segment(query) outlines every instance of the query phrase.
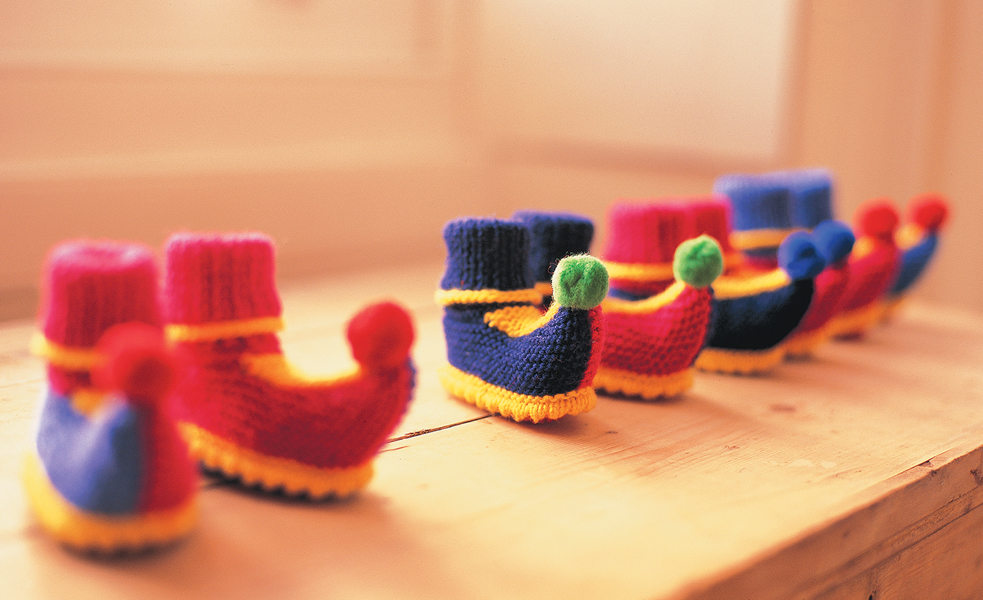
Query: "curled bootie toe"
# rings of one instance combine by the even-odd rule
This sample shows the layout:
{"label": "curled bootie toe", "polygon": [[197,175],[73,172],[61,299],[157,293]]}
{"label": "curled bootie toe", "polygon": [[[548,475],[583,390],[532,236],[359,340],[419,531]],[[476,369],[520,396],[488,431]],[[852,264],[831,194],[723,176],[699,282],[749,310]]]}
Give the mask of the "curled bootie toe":
{"label": "curled bootie toe", "polygon": [[941,231],[948,217],[948,203],[944,198],[936,194],[925,194],[914,198],[908,205],[908,222],[897,231],[896,242],[901,252],[900,263],[896,276],[884,299],[886,318],[894,313],[907,294],[925,272],[937,251]]}
{"label": "curled bootie toe", "polygon": [[712,296],[709,287],[723,271],[723,259],[719,244],[709,236],[704,235],[683,242],[676,249],[673,267],[675,282],[662,292],[645,299],[633,301],[610,297],[603,304],[606,330],[605,347],[595,384],[599,390],[647,399],[675,396],[691,388],[693,384],[693,364],[704,345],[711,316]]}
{"label": "curled bootie toe", "polygon": [[521,221],[489,219],[458,219],[445,225],[444,236],[448,251],[446,269],[434,298],[444,309],[443,325],[449,362],[439,372],[441,383],[451,394],[486,411],[520,421],[542,422],[588,411],[597,404],[593,385],[603,341],[603,319],[599,305],[609,289],[607,273],[599,260],[585,255],[566,257],[556,265],[551,281],[553,301],[546,313],[541,310],[542,294],[536,290],[529,260],[530,244],[529,229]]}
{"label": "curled bootie toe", "polygon": [[846,288],[842,294],[836,313],[828,323],[829,335],[840,338],[860,338],[883,317],[883,299],[895,279],[900,261],[900,253],[894,238],[898,222],[897,211],[888,199],[877,199],[864,204],[858,211],[855,229],[857,238],[848,260],[849,273]]}
{"label": "curled bootie toe", "polygon": [[[814,278],[825,268],[825,261],[808,234],[791,227],[788,187],[766,181],[761,183],[751,176],[745,180],[731,175],[728,185],[717,186],[740,198],[733,206],[733,215],[742,214],[746,235],[731,241],[744,254],[745,263],[727,271],[713,283],[713,312],[707,344],[696,360],[695,366],[702,370],[728,373],[749,374],[764,372],[779,364],[785,355],[784,343],[800,323],[811,303],[815,289]],[[731,205],[730,198],[721,194],[714,200],[719,204]],[[719,209],[714,213],[718,221],[727,218],[729,211]],[[718,223],[717,229],[731,230],[729,224],[722,228]],[[778,265],[774,268],[767,268],[772,260]],[[749,215],[758,215],[754,221]]]}
{"label": "curled bootie toe", "polygon": [[[846,258],[852,248],[854,237],[848,226],[833,220],[833,183],[831,174],[826,169],[798,169],[783,171],[775,171],[758,175],[734,175],[721,178],[717,183],[717,189],[729,196],[733,203],[735,230],[732,237],[743,242],[749,263],[766,268],[778,267],[777,250],[784,237],[795,231],[809,231],[826,263],[826,268],[814,279],[815,289],[808,309],[801,322],[783,343],[787,355],[794,357],[808,356],[828,338],[826,324],[834,315],[848,278]],[[756,238],[761,244],[745,243]],[[787,197],[782,197],[782,190],[787,190]]]}
{"label": "curled bootie toe", "polygon": [[135,552],[166,545],[187,536],[197,521],[197,472],[173,420],[171,391],[181,375],[172,353],[165,346],[157,290],[157,270],[152,250],[137,244],[80,240],[63,243],[50,252],[45,269],[41,330],[33,347],[47,362],[47,386],[43,396],[34,451],[28,456],[25,479],[29,500],[43,528],[62,543],[77,550],[101,553]]}
{"label": "curled bootie toe", "polygon": [[187,363],[185,375],[175,391],[177,416],[192,453],[207,471],[263,490],[316,499],[348,496],[365,487],[372,478],[374,457],[403,416],[411,398],[416,374],[409,354],[414,335],[412,320],[403,308],[390,302],[372,305],[353,317],[346,330],[356,366],[350,371],[327,377],[311,377],[297,371],[282,353],[278,332],[282,327],[280,298],[275,283],[275,261],[273,240],[259,233],[210,235],[188,233],[171,236],[166,245],[165,303],[168,335]]}
{"label": "curled bootie toe", "polygon": [[813,241],[826,261],[826,267],[815,279],[815,293],[808,310],[797,328],[785,343],[785,349],[790,357],[806,357],[812,355],[818,347],[827,341],[830,335],[828,324],[836,315],[849,279],[849,271],[848,258],[855,241],[854,235],[848,226],[839,221],[829,220],[818,224],[811,232]]}

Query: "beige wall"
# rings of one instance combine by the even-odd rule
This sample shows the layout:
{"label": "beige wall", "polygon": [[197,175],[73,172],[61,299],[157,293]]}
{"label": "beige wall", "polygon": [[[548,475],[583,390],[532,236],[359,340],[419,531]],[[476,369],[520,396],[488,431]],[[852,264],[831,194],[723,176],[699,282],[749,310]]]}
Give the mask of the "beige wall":
{"label": "beige wall", "polygon": [[[113,34],[102,2],[76,3],[77,17],[45,13],[38,3],[7,1],[0,13],[0,315],[29,312],[35,301],[33,287],[44,251],[57,240],[76,235],[137,239],[156,245],[173,229],[262,229],[277,238],[284,275],[357,268],[388,261],[441,260],[440,228],[447,219],[466,214],[510,214],[515,208],[536,207],[583,212],[596,218],[602,237],[604,208],[616,198],[706,193],[721,172],[807,165],[828,165],[839,178],[839,216],[846,218],[866,198],[888,194],[903,204],[913,194],[934,188],[951,196],[955,211],[942,254],[919,293],[932,300],[983,311],[983,268],[973,227],[981,221],[983,138],[983,5],[972,1],[768,0],[740,27],[767,60],[750,60],[726,45],[737,39],[713,13],[687,16],[703,47],[718,38],[723,58],[706,55],[689,70],[708,75],[671,82],[680,61],[692,59],[692,50],[673,61],[635,63],[630,57],[644,55],[646,27],[619,36],[619,20],[660,3],[620,1],[621,11],[598,16],[591,46],[623,51],[616,61],[589,63],[605,75],[604,87],[568,100],[564,120],[537,110],[557,106],[556,82],[542,75],[576,67],[577,46],[551,47],[552,21],[508,20],[520,2],[478,3],[451,1],[267,3],[168,3],[168,15],[148,15],[159,3],[128,3],[129,34]],[[693,90],[695,84],[734,98],[723,117],[709,103],[681,103],[664,89]],[[224,36],[199,32],[182,46],[180,28],[209,19],[213,28],[230,21]],[[728,128],[725,145],[712,134],[734,120],[751,119],[755,128]],[[555,26],[572,35],[594,21],[581,19]],[[354,22],[358,35],[339,33],[339,14]],[[621,94],[603,93],[620,79],[629,83]],[[638,73],[653,72],[652,90]],[[676,135],[659,138],[657,133],[674,127]]]}

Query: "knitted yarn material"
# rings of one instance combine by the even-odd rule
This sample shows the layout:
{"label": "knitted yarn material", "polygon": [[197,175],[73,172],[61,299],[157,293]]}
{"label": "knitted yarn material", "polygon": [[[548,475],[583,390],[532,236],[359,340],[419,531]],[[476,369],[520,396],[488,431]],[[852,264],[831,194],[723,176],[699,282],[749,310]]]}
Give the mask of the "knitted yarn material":
{"label": "knitted yarn material", "polygon": [[187,535],[196,521],[197,475],[173,420],[169,393],[177,376],[175,360],[164,347],[157,290],[157,272],[152,252],[144,246],[117,242],[77,240],[57,245],[46,261],[40,329],[45,335],[35,346],[49,362],[49,385],[42,399],[35,452],[28,458],[25,480],[29,498],[42,526],[62,543],[81,550],[103,552],[134,551],[166,544]]}
{"label": "knitted yarn material", "polygon": [[835,315],[849,278],[849,266],[847,260],[854,243],[854,235],[848,226],[838,221],[828,220],[818,224],[812,232],[812,238],[828,265],[815,279],[815,293],[808,310],[798,327],[786,342],[786,350],[790,356],[806,356],[810,354],[827,339],[826,325]]}
{"label": "knitted yarn material", "polygon": [[897,242],[902,252],[897,275],[888,293],[888,300],[895,301],[909,291],[927,269],[938,249],[940,232],[948,217],[948,204],[945,198],[937,194],[925,194],[912,199],[908,208],[908,223],[898,232]]}
{"label": "knitted yarn material", "polygon": [[[447,264],[437,299],[444,307],[443,325],[447,347],[448,368],[443,369],[440,380],[449,392],[486,410],[521,421],[539,422],[590,410],[597,401],[592,386],[603,341],[603,321],[599,307],[590,305],[598,290],[606,289],[607,273],[594,258],[562,259],[553,273],[553,288],[558,292],[557,300],[544,315],[530,296],[509,294],[515,291],[533,292],[533,281],[529,264],[530,230],[519,222],[494,219],[458,219],[445,225],[444,236],[448,251]],[[490,283],[501,285],[478,295],[463,292],[478,291]],[[571,298],[576,306],[567,305]]]}
{"label": "knitted yarn material", "polygon": [[857,240],[849,259],[849,278],[837,309],[837,314],[829,323],[831,335],[842,337],[860,337],[881,318],[880,301],[888,291],[898,271],[900,253],[894,241],[894,234],[898,221],[897,213],[890,201],[885,199],[876,199],[864,204],[857,212]]}
{"label": "knitted yarn material", "polygon": [[397,305],[374,305],[353,319],[348,333],[359,367],[352,372],[325,378],[312,378],[297,372],[283,355],[278,336],[281,303],[275,284],[273,240],[258,233],[210,235],[182,234],[170,238],[166,245],[165,307],[171,336],[184,356],[186,371],[176,390],[177,415],[194,456],[210,471],[268,490],[317,498],[349,495],[367,484],[371,476],[371,461],[401,419],[411,397],[416,374],[409,356],[413,328],[408,314]]}
{"label": "knitted yarn material", "polygon": [[[593,384],[597,390],[649,399],[681,393],[692,386],[692,363],[703,344],[710,315],[711,295],[707,287],[722,271],[722,258],[719,245],[708,236],[681,243],[673,252],[671,272],[676,282],[663,292],[647,299],[632,301],[610,298],[604,301],[605,341],[600,366]],[[591,239],[565,235],[584,218],[546,213],[534,213],[541,226],[532,230],[532,253],[553,259],[567,249],[588,250]],[[632,240],[620,240],[622,248],[632,248]],[[652,236],[646,236],[652,247],[661,252]],[[632,231],[630,222],[622,231]],[[611,240],[610,245],[618,246],[618,242]]]}

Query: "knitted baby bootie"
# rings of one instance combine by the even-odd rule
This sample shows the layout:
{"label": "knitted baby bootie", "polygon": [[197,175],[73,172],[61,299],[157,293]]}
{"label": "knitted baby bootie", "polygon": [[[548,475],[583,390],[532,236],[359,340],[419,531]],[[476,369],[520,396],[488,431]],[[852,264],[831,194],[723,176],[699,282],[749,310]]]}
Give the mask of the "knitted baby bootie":
{"label": "knitted baby bootie", "polygon": [[[693,386],[692,362],[703,345],[710,314],[711,295],[707,287],[723,269],[719,245],[706,235],[698,240],[685,241],[676,249],[673,267],[676,282],[659,294],[637,301],[608,297],[602,304],[605,323],[605,339],[600,366],[594,380],[595,390],[650,399],[678,394]],[[573,215],[526,211],[514,215],[529,227],[531,234],[531,264],[537,286],[550,275],[549,265],[554,265],[564,256],[588,252],[592,240],[593,226],[589,219]],[[657,202],[638,207],[640,213],[648,213],[654,222],[663,207]],[[615,227],[611,235],[621,235],[622,231]],[[628,210],[612,211],[624,215]],[[670,210],[677,205],[670,202]]]}
{"label": "knitted baby bootie", "polygon": [[757,175],[730,175],[722,177],[715,184],[716,190],[727,195],[733,204],[735,230],[731,236],[732,241],[747,253],[747,263],[761,269],[773,269],[778,266],[777,251],[782,240],[793,231],[812,231],[812,240],[820,250],[827,266],[814,280],[815,288],[809,308],[796,329],[783,343],[785,352],[791,356],[807,356],[827,339],[826,324],[834,315],[847,281],[846,257],[852,248],[854,237],[848,226],[832,220],[832,178],[828,171],[821,169],[784,170]]}
{"label": "knitted baby bootie", "polygon": [[693,364],[705,343],[712,310],[712,295],[709,287],[723,270],[723,258],[719,244],[706,234],[679,244],[674,255],[673,268],[675,282],[662,292],[646,299],[634,301],[608,297],[602,304],[605,318],[605,346],[595,383],[597,390],[650,399],[675,396],[691,388],[693,384]]}
{"label": "knitted baby bootie", "polygon": [[[707,344],[697,358],[695,365],[700,370],[746,374],[765,372],[781,362],[785,354],[783,343],[801,321],[811,302],[815,289],[814,278],[824,269],[825,261],[808,234],[801,230],[785,236],[779,245],[776,255],[778,267],[767,271],[743,268],[731,269],[713,283],[713,312]],[[728,202],[721,195],[717,202]]]}
{"label": "knitted baby bootie", "polygon": [[63,544],[79,550],[106,553],[138,551],[171,543],[187,535],[197,520],[197,474],[172,418],[169,392],[179,375],[172,356],[165,350],[157,292],[157,271],[153,251],[141,245],[101,241],[76,240],[54,247],[46,261],[40,329],[33,349],[47,361],[47,386],[43,396],[34,451],[29,455],[24,476],[30,502],[43,528]]}
{"label": "knitted baby bootie", "polygon": [[893,237],[898,224],[898,214],[888,199],[877,199],[867,203],[858,210],[856,229],[858,237],[848,260],[848,281],[835,314],[828,324],[830,335],[842,338],[860,338],[875,324],[883,318],[883,298],[893,282],[898,271],[900,253]]}
{"label": "knitted baby bootie", "polygon": [[914,198],[908,205],[908,222],[897,231],[896,240],[901,251],[900,264],[894,280],[884,299],[885,318],[894,313],[905,296],[926,270],[937,250],[939,242],[939,234],[948,217],[948,202],[938,194],[925,194]]}
{"label": "knitted baby bootie", "polygon": [[558,263],[552,277],[553,303],[545,314],[540,310],[541,296],[535,289],[529,262],[529,229],[520,222],[486,218],[449,221],[442,232],[448,251],[446,269],[434,298],[444,309],[443,326],[446,338],[448,363],[439,372],[442,385],[453,395],[484,410],[519,421],[541,422],[589,411],[597,402],[592,385],[603,342],[603,319],[599,305],[607,291],[607,273],[598,260],[588,256],[567,257]]}
{"label": "knitted baby bootie", "polygon": [[812,239],[826,262],[826,267],[815,279],[815,292],[808,310],[799,325],[785,343],[787,355],[794,358],[802,358],[812,355],[818,347],[827,341],[830,335],[828,324],[837,313],[849,279],[849,269],[848,258],[855,241],[854,234],[846,224],[835,220],[827,220],[818,224],[811,232]]}
{"label": "knitted baby bootie", "polygon": [[348,327],[348,338],[358,367],[348,373],[316,380],[297,372],[283,354],[277,332],[282,328],[280,299],[275,280],[274,242],[259,233],[209,235],[187,233],[172,235],[166,243],[165,308],[168,336],[177,346],[189,367],[176,391],[178,420],[192,453],[208,471],[268,491],[312,498],[345,497],[366,486],[373,474],[373,458],[402,417],[411,398],[416,373],[409,356],[414,333],[409,315],[397,305],[386,303],[371,306],[354,317]]}

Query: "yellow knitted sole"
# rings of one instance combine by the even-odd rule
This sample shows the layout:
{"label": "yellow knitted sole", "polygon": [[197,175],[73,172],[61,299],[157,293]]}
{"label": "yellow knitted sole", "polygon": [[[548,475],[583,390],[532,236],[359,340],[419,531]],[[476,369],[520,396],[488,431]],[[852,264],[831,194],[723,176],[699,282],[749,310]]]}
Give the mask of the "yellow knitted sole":
{"label": "yellow knitted sole", "polygon": [[811,356],[816,350],[831,338],[828,327],[824,326],[813,331],[798,334],[794,334],[785,341],[784,347],[788,356],[795,358],[803,358]]}
{"label": "yellow knitted sole", "polygon": [[684,392],[692,387],[694,382],[694,370],[690,368],[675,373],[663,375],[645,375],[627,371],[605,367],[601,365],[594,380],[594,386],[597,390],[609,393],[617,393],[649,400],[658,398],[675,396]]}
{"label": "yellow knitted sole", "polygon": [[716,348],[704,348],[695,362],[695,367],[701,371],[742,374],[756,374],[766,372],[781,362],[785,354],[785,349],[780,346],[775,348],[760,351],[746,350],[732,350]]}
{"label": "yellow knitted sole", "polygon": [[879,300],[859,308],[834,316],[828,324],[831,337],[844,337],[860,335],[882,320],[885,311]]}
{"label": "yellow knitted sole", "polygon": [[43,466],[36,455],[27,456],[24,473],[24,481],[29,501],[35,512],[41,525],[58,541],[76,550],[107,553],[132,552],[167,545],[188,535],[198,519],[198,505],[193,498],[184,505],[171,510],[123,516],[101,515],[81,510],[66,500],[51,483]]}
{"label": "yellow knitted sole", "polygon": [[306,495],[313,499],[321,499],[329,497],[346,497],[365,487],[373,476],[373,467],[371,459],[360,465],[348,468],[320,468],[288,459],[270,456],[239,446],[190,423],[180,423],[179,428],[189,446],[191,454],[207,469],[219,472],[226,476],[237,478],[246,486],[258,486],[268,491],[280,491],[291,496]]}
{"label": "yellow knitted sole", "polygon": [[548,420],[556,420],[562,417],[587,412],[596,406],[596,394],[593,387],[588,386],[561,394],[546,396],[536,396],[521,394],[490,384],[473,375],[464,372],[447,363],[438,370],[440,380],[444,388],[453,395],[488,412],[499,414],[517,421],[531,421],[535,423]]}

